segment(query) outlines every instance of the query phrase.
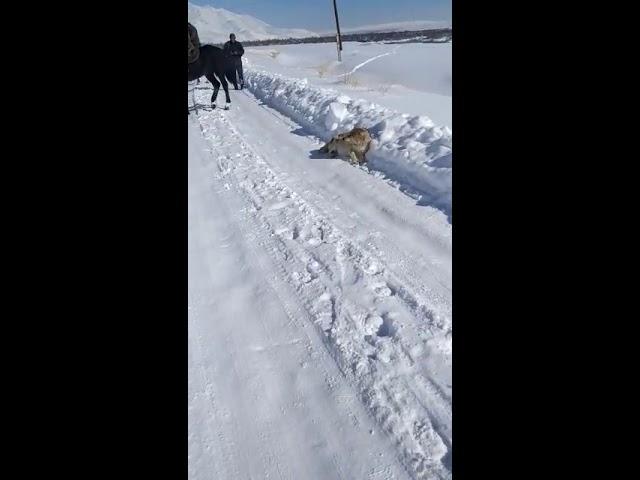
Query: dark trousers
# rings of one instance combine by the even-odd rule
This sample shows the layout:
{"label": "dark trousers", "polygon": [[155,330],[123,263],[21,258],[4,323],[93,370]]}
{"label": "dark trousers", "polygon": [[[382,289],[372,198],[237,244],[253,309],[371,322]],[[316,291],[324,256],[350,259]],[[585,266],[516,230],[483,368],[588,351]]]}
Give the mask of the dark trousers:
{"label": "dark trousers", "polygon": [[241,57],[233,57],[233,77],[239,79],[240,84],[244,84],[243,73],[243,69]]}

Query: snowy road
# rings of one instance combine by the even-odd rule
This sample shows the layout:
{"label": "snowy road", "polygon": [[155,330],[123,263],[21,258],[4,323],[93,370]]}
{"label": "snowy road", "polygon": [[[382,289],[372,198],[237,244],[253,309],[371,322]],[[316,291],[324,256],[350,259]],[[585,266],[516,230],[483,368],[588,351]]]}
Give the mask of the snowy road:
{"label": "snowy road", "polygon": [[[313,152],[322,145],[289,119],[262,105],[248,92],[232,92],[232,111],[202,110],[189,118],[189,478],[368,479],[451,478],[451,227],[441,211],[422,206],[377,176],[337,159],[322,159]],[[199,104],[207,104],[212,91],[202,84],[195,90]]]}

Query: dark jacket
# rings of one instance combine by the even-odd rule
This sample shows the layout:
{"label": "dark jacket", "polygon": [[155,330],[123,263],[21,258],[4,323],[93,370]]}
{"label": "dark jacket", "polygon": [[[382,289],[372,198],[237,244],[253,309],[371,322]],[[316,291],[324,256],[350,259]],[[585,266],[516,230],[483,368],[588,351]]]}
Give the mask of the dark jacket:
{"label": "dark jacket", "polygon": [[223,49],[225,56],[229,57],[233,57],[240,58],[244,54],[244,50],[240,42],[236,41],[235,42],[227,41],[224,45]]}
{"label": "dark jacket", "polygon": [[194,26],[188,23],[188,63],[192,63],[198,60],[200,52],[200,43],[197,31]]}

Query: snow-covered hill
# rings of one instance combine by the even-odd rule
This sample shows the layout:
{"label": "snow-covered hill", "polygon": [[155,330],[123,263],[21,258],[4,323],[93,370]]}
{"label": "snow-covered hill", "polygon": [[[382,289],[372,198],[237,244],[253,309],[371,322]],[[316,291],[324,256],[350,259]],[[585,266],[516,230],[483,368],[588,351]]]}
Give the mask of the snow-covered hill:
{"label": "snow-covered hill", "polygon": [[188,18],[198,31],[201,42],[206,43],[219,43],[227,41],[230,33],[235,33],[239,42],[254,40],[260,40],[280,38],[300,38],[318,36],[314,32],[302,29],[291,29],[274,27],[262,21],[248,15],[237,14],[224,9],[207,6],[200,6],[188,3]]}

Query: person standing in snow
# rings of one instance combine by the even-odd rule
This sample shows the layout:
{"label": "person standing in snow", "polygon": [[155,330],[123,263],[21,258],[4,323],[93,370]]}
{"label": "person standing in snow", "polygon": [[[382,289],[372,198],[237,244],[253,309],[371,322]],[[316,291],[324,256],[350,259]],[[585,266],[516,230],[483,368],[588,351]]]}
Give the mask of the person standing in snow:
{"label": "person standing in snow", "polygon": [[[223,49],[225,56],[231,59],[231,69],[233,78],[239,79],[240,83],[240,90],[244,87],[242,60],[242,56],[244,53],[244,49],[240,42],[236,42],[236,36],[232,33],[229,41],[225,43]],[[237,82],[234,86],[237,91]]]}
{"label": "person standing in snow", "polygon": [[199,58],[200,52],[200,43],[198,34],[196,28],[192,24],[188,23],[188,64],[192,64],[196,62]]}
{"label": "person standing in snow", "polygon": [[[199,59],[200,51],[200,43],[198,34],[196,29],[193,25],[188,22],[188,70],[190,70],[192,65],[196,63]],[[200,79],[198,77],[197,81],[198,85],[200,83]]]}

